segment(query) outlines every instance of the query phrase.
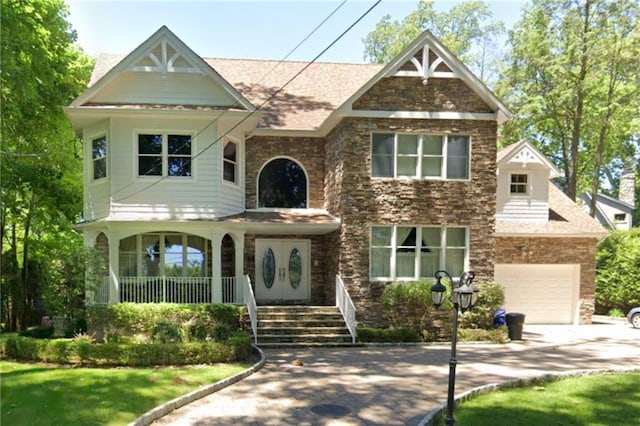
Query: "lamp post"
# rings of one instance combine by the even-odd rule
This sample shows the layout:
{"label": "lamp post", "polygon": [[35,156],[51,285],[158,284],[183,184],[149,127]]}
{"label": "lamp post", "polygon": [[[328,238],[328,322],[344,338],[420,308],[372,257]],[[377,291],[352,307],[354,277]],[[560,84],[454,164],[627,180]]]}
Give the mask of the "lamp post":
{"label": "lamp post", "polygon": [[457,365],[456,355],[458,316],[460,310],[465,311],[471,308],[476,304],[479,290],[472,282],[474,278],[474,272],[463,272],[456,286],[450,274],[443,270],[440,270],[435,273],[436,283],[431,287],[432,302],[437,309],[443,303],[447,288],[442,284],[441,280],[446,277],[451,284],[452,288],[452,292],[451,297],[454,309],[453,324],[451,347],[451,354],[449,364],[449,375],[447,405],[447,412],[445,420],[445,425],[450,426],[455,424],[453,413],[454,411],[454,397],[456,365]]}

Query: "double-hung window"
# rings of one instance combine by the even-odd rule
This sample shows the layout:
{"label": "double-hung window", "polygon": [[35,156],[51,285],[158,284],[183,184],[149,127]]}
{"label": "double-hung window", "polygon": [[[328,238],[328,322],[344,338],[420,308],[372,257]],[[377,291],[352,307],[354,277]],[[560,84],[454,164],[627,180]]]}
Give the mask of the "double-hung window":
{"label": "double-hung window", "polygon": [[436,271],[444,269],[453,276],[460,276],[468,262],[468,235],[467,228],[463,227],[397,226],[373,226],[371,230],[370,251],[370,276],[372,280],[413,280],[421,278],[433,278]]}
{"label": "double-hung window", "polygon": [[470,136],[460,135],[397,134],[391,133],[373,133],[372,138],[371,152],[373,177],[404,177],[430,179],[468,179],[470,164]]}
{"label": "double-hung window", "polygon": [[102,179],[107,177],[107,139],[104,135],[99,137],[92,140],[92,159],[93,179],[95,180]]}
{"label": "double-hung window", "polygon": [[237,183],[237,144],[231,141],[224,141],[223,154],[223,180],[229,182],[233,183]]}
{"label": "double-hung window", "polygon": [[192,140],[190,135],[170,134],[138,134],[138,176],[157,176],[180,177],[192,177]]}

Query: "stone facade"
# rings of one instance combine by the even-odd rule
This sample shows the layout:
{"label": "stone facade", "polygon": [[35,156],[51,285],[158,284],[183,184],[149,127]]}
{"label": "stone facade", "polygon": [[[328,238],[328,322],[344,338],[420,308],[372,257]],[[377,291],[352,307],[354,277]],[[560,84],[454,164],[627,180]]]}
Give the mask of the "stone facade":
{"label": "stone facade", "polygon": [[481,99],[460,79],[446,78],[430,78],[424,86],[422,79],[413,77],[390,77],[384,79],[369,90],[352,105],[354,110],[416,111],[440,111],[493,113],[492,109]]}
{"label": "stone facade", "polygon": [[324,208],[325,143],[323,138],[314,138],[252,137],[246,141],[246,176],[245,180],[246,208],[251,209],[257,208],[257,185],[259,172],[269,160],[277,158],[287,158],[295,160],[306,171],[308,188],[308,208]]}
{"label": "stone facade", "polygon": [[580,289],[579,294],[580,324],[591,324],[594,309],[595,269],[595,261],[597,240],[590,238],[561,238],[539,237],[496,237],[496,244],[495,263],[506,264],[580,264]]}
{"label": "stone facade", "polygon": [[[351,118],[343,120],[328,137],[327,152],[341,152],[341,159],[328,157],[328,163],[334,162],[342,181],[336,184],[329,178],[327,199],[340,201],[328,204],[330,212],[341,218],[342,224],[337,245],[339,273],[348,289],[358,310],[358,322],[365,325],[382,326],[382,310],[379,301],[386,282],[369,282],[369,258],[370,226],[376,224],[436,225],[443,226],[467,226],[470,230],[470,269],[474,270],[478,279],[489,279],[493,277],[496,176],[496,122],[460,120],[410,120]],[[467,181],[454,181],[405,179],[371,179],[370,143],[372,132],[455,133],[471,135],[471,179]]]}

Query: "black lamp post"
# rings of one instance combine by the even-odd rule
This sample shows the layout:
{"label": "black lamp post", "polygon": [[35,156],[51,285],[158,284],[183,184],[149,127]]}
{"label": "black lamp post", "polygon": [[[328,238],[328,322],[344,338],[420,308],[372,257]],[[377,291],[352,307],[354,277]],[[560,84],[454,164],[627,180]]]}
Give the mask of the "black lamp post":
{"label": "black lamp post", "polygon": [[443,303],[447,288],[442,284],[441,280],[446,277],[451,284],[452,288],[452,299],[454,310],[451,350],[451,355],[449,363],[449,376],[447,406],[447,414],[445,420],[445,425],[450,426],[455,424],[453,413],[454,411],[454,396],[456,364],[457,364],[456,355],[458,316],[459,310],[465,311],[473,307],[477,301],[479,290],[472,282],[474,278],[474,272],[463,272],[456,286],[450,274],[443,270],[440,270],[435,273],[436,283],[431,287],[432,302],[437,309]]}

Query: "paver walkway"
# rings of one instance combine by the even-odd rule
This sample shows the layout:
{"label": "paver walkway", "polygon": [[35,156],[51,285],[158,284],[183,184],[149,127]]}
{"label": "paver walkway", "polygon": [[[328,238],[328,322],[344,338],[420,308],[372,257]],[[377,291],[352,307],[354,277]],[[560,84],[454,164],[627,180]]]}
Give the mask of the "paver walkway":
{"label": "paver walkway", "polygon": [[[179,409],[157,421],[153,425],[324,425],[417,425],[427,412],[446,399],[450,349],[448,345],[434,346],[373,347],[360,348],[275,350],[266,351],[267,363],[261,370],[242,381]],[[523,340],[504,345],[458,344],[456,395],[478,386],[553,372],[587,369],[640,367],[640,331],[620,324],[614,325],[571,326],[525,326]]]}

